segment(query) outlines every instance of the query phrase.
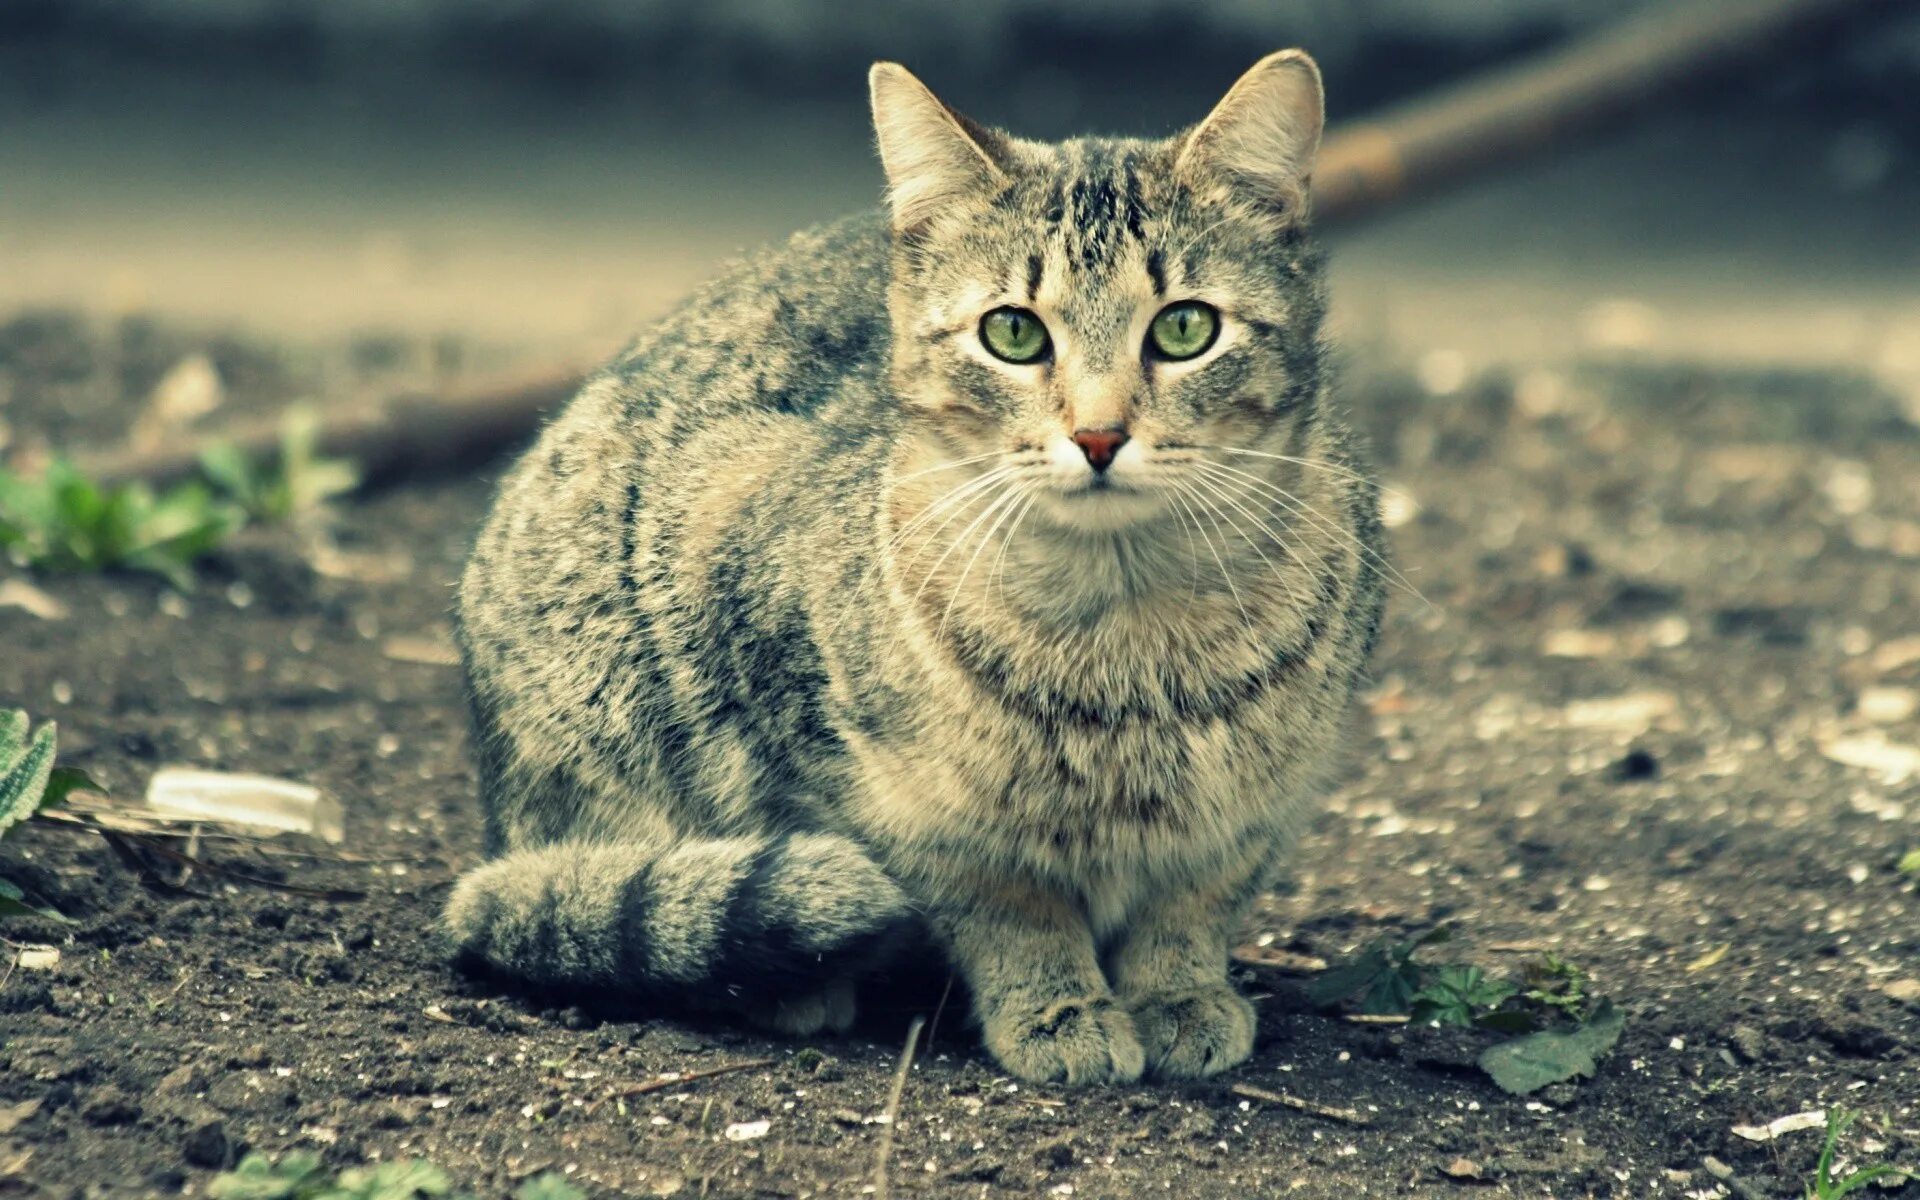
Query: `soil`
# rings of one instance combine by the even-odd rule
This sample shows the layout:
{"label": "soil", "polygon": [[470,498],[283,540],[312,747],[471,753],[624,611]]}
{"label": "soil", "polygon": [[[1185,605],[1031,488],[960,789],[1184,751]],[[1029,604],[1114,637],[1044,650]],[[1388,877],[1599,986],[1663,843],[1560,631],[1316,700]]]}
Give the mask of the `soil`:
{"label": "soil", "polygon": [[[1262,901],[1247,940],[1329,960],[1448,923],[1458,936],[1427,954],[1506,973],[1543,948],[1581,965],[1628,1016],[1622,1042],[1589,1080],[1512,1098],[1472,1065],[1492,1035],[1354,1022],[1311,1006],[1305,975],[1242,968],[1262,1015],[1255,1057],[1216,1081],[1079,1090],[1011,1083],[983,1056],[951,1004],[911,1069],[891,1137],[896,1195],[1709,1197],[1728,1194],[1705,1164],[1729,1166],[1748,1196],[1800,1197],[1821,1143],[1817,1129],[1754,1142],[1733,1129],[1835,1104],[1860,1113],[1842,1157],[1920,1163],[1920,903],[1898,860],[1920,840],[1920,727],[1908,711],[1920,674],[1920,432],[1897,398],[1839,374],[1750,375],[1618,362],[1421,389],[1408,374],[1356,372],[1345,392],[1392,482],[1395,553],[1411,588],[1396,595],[1347,778],[1298,854],[1289,888]],[[7,838],[0,869],[73,920],[8,920],[7,939],[59,947],[52,969],[0,968],[0,1194],[68,1197],[206,1194],[211,1175],[247,1151],[315,1150],[334,1166],[423,1157],[487,1197],[545,1169],[565,1172],[593,1196],[797,1197],[871,1192],[890,1081],[915,999],[878,995],[857,1035],[795,1044],[731,1027],[499,993],[446,967],[429,932],[449,880],[478,859],[480,839],[457,670],[446,659],[448,590],[499,463],[473,478],[411,485],[341,506],[325,555],[294,530],[251,533],[205,565],[192,595],[137,576],[26,577],[70,609],[64,620],[0,606],[0,699],[59,722],[64,756],[134,803],[160,763],[264,772],[318,783],[346,804],[346,843],[202,841],[210,864],[291,884],[365,892],[333,903],[195,871],[181,896],[153,891],[97,837],[36,825]],[[189,334],[149,321],[103,327],[44,313],[0,325],[0,414],[17,450],[119,437],[168,361],[204,348],[229,379],[227,411],[435,369],[434,346],[285,348]],[[1364,1126],[1241,1097],[1239,1083],[1365,1114]],[[636,1083],[764,1058],[767,1064],[623,1098]]]}

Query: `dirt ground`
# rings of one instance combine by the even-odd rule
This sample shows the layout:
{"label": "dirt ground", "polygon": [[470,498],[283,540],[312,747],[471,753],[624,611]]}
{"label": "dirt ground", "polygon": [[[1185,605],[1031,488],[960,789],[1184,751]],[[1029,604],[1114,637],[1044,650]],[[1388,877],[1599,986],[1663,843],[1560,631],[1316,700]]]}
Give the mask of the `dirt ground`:
{"label": "dirt ground", "polygon": [[[1344,393],[1386,467],[1399,565],[1418,593],[1396,593],[1349,778],[1299,852],[1290,888],[1263,901],[1248,938],[1335,961],[1376,939],[1455,923],[1460,936],[1436,954],[1510,972],[1526,947],[1552,949],[1584,967],[1628,1015],[1624,1039],[1593,1080],[1513,1099],[1472,1067],[1483,1035],[1353,1023],[1309,1005],[1303,976],[1247,969],[1263,1018],[1254,1059],[1215,1082],[1078,1091],[1014,1084],[994,1070],[950,1007],[906,1083],[890,1161],[895,1194],[934,1197],[1723,1196],[1706,1159],[1730,1165],[1745,1196],[1800,1197],[1819,1147],[1817,1130],[1751,1142],[1733,1128],[1836,1104],[1861,1113],[1846,1158],[1920,1160],[1920,901],[1896,864],[1920,834],[1920,430],[1899,399],[1834,375],[1730,375],[1641,362],[1459,382],[1432,361],[1418,374],[1354,370]],[[188,898],[155,894],[93,837],[36,827],[7,839],[0,868],[75,919],[70,926],[12,919],[0,934],[61,949],[52,971],[0,967],[0,1196],[204,1195],[212,1173],[247,1150],[315,1149],[334,1165],[426,1157],[481,1195],[502,1196],[523,1176],[559,1169],[595,1196],[803,1197],[871,1192],[889,1081],[913,1004],[882,995],[857,1036],[796,1044],[729,1028],[501,995],[444,967],[429,930],[450,879],[477,859],[480,839],[457,675],[446,652],[449,587],[497,466],[472,479],[420,483],[343,506],[332,552],[316,556],[291,532],[252,533],[205,567],[190,596],[141,577],[35,578],[70,614],[56,621],[0,606],[0,700],[59,721],[64,756],[133,801],[164,762],[266,772],[319,783],[347,806],[343,848],[282,838],[263,851],[205,843],[211,861],[295,884],[365,890],[365,900],[329,903],[195,875]],[[185,335],[146,320],[105,327],[42,314],[0,322],[0,421],[16,447],[100,445],[123,435],[155,378],[183,353],[205,348],[229,383],[228,411],[328,389],[395,384],[458,365],[449,348],[381,340],[299,349]],[[1237,1082],[1365,1113],[1363,1126],[1240,1098]],[[763,1058],[765,1065],[621,1099],[637,1082]]]}

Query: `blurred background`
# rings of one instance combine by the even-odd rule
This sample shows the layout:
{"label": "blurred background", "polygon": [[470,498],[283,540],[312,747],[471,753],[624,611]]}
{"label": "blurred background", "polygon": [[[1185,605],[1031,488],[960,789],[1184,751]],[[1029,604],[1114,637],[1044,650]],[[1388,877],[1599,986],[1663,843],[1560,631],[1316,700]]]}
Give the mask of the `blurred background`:
{"label": "blurred background", "polygon": [[[0,832],[0,1195],[199,1195],[238,1150],[323,1152],[329,1167],[418,1156],[490,1196],[553,1164],[613,1196],[846,1195],[891,1144],[903,1194],[1376,1196],[1484,1183],[1476,1195],[1805,1196],[1823,1108],[1863,1114],[1841,1153],[1920,1165],[1920,4],[1920,0],[890,0],[0,0],[0,707],[58,727],[58,757],[114,790],[87,819],[137,821],[147,860],[59,812]],[[1351,763],[1280,893],[1260,900],[1239,959],[1264,1000],[1260,1054],[1239,1078],[1368,1114],[1365,1131],[1263,1110],[1223,1080],[1172,1099],[1014,1097],[989,1084],[959,1017],[897,1083],[898,1028],[805,1050],[727,1030],[545,1008],[447,972],[434,930],[444,888],[483,846],[448,599],[506,456],[614,345],[738,252],[881,200],[863,77],[875,57],[902,60],[960,110],[1027,135],[1170,132],[1199,119],[1264,52],[1297,44],[1323,63],[1335,127],[1319,178],[1348,408],[1373,445],[1398,575]],[[1733,69],[1686,71],[1607,130],[1340,218],[1354,127],[1502,68],[1662,22],[1608,77],[1672,57],[1689,13],[1736,21],[1793,7],[1845,14]],[[1455,924],[1463,935],[1430,959],[1538,987],[1517,952],[1558,954],[1629,1015],[1620,1046],[1592,1081],[1509,1102],[1471,1064],[1490,1034],[1349,1024],[1320,1013],[1273,956],[1339,962]],[[165,766],[273,777],[339,801],[340,844],[203,837]],[[618,1082],[672,1070],[699,1089],[644,1099]],[[63,920],[5,915],[8,883]],[[910,1120],[863,1119],[893,1087]],[[1519,104],[1506,129],[1539,129],[1541,109]],[[258,796],[228,775],[209,794]]]}
{"label": "blurred background", "polygon": [[[862,72],[875,57],[903,60],[959,109],[1024,134],[1166,133],[1200,117],[1246,65],[1274,47],[1305,45],[1323,62],[1335,125],[1622,20],[1647,7],[1622,0],[969,0],[666,3],[662,0],[0,0],[0,312],[52,305],[107,315],[141,311],[313,342],[366,332],[457,338],[578,361],[596,356],[735,252],[878,200],[880,176],[869,145]],[[1624,133],[1491,173],[1431,201],[1395,206],[1334,238],[1339,328],[1351,345],[1391,347],[1446,377],[1511,359],[1621,352],[1799,365],[1838,364],[1912,382],[1920,367],[1920,20],[1886,5],[1856,28],[1657,105]]]}

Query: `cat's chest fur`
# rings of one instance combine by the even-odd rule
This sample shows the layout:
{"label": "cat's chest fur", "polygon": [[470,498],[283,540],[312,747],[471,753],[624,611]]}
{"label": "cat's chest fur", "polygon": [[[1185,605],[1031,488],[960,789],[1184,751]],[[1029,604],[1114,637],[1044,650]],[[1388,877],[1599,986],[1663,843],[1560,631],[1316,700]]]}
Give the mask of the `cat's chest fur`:
{"label": "cat's chest fur", "polygon": [[[1252,840],[1286,835],[1298,819],[1297,797],[1308,793],[1336,712],[1325,700],[1342,613],[1336,596],[1308,606],[1276,604],[1259,592],[1239,597],[1181,588],[1117,600],[1086,581],[1077,596],[1060,592],[1071,580],[1044,580],[1027,595],[1045,600],[1021,613],[1021,594],[1000,584],[897,612],[888,657],[861,666],[877,678],[843,681],[849,707],[848,746],[860,777],[853,802],[861,819],[905,844],[960,847],[1031,875],[1072,885],[1094,913],[1110,908],[1118,921],[1140,888],[1205,870]],[[1266,586],[1302,588],[1305,581],[1275,577]]]}

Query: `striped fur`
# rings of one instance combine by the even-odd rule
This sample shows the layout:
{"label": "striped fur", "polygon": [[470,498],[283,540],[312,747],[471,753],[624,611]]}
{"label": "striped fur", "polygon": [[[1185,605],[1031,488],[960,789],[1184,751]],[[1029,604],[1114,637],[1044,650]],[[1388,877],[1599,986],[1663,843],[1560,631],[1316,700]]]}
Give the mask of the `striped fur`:
{"label": "striped fur", "polygon": [[[445,923],[463,956],[530,983],[610,988],[645,1003],[735,1007],[801,1033],[850,1018],[850,985],[899,950],[943,953],[967,982],[989,1052],[1023,1078],[1089,1081],[1212,1074],[1247,1056],[1253,1012],[1225,978],[1230,935],[1312,809],[1378,627],[1383,589],[1375,490],[1326,394],[1322,271],[1300,201],[1319,123],[1318,77],[1297,53],[1261,63],[1197,133],[1162,141],[1024,142],[953,115],[898,67],[875,69],[875,117],[896,209],[811,232],[742,264],[652,327],[590,382],[504,481],[460,585],[459,613],[492,859],[461,881]],[[1190,363],[1156,361],[1141,341],[1161,305],[1195,298],[1224,314],[1218,342]],[[1004,303],[1033,309],[1056,341],[1046,362],[1012,366],[981,347],[981,314]],[[1066,435],[1093,426],[1130,432],[1101,482]]]}

